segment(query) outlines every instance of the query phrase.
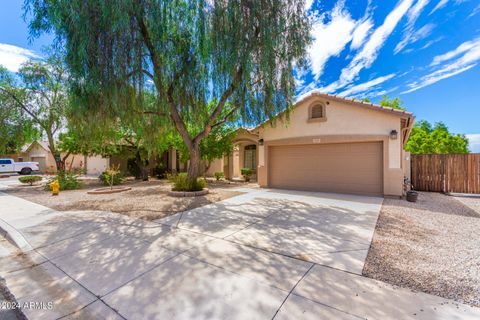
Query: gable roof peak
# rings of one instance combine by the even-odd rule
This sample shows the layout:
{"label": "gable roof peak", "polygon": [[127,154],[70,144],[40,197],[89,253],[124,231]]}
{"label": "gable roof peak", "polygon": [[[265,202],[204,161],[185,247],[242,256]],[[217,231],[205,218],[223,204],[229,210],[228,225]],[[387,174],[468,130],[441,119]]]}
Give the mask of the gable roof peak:
{"label": "gable roof peak", "polygon": [[295,106],[315,96],[334,100],[339,102],[343,102],[359,106],[368,108],[374,110],[388,112],[401,116],[409,118],[413,118],[413,113],[405,110],[402,110],[371,103],[372,102],[363,102],[358,100],[354,98],[342,97],[338,95],[325,93],[318,90],[314,89],[298,97],[295,102]]}

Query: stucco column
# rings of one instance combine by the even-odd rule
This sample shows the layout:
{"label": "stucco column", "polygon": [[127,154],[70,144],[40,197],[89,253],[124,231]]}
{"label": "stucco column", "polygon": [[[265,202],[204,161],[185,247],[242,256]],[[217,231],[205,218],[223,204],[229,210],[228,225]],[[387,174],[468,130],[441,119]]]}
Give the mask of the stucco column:
{"label": "stucco column", "polygon": [[227,179],[231,180],[232,178],[233,180],[233,153],[231,153],[228,157],[228,175]]}
{"label": "stucco column", "polygon": [[259,145],[258,148],[258,154],[257,175],[257,183],[262,187],[267,187],[267,176],[265,164],[266,159],[265,158],[265,146],[263,145]]}
{"label": "stucco column", "polygon": [[258,148],[258,167],[264,166],[265,164],[265,150],[263,145],[259,145]]}
{"label": "stucco column", "polygon": [[237,146],[234,146],[234,149],[232,157],[233,158],[232,161],[233,167],[231,179],[232,178],[240,176],[240,158],[239,145],[235,145]]}
{"label": "stucco column", "polygon": [[177,171],[176,162],[176,149],[172,148],[170,148],[168,152],[168,165],[170,169],[172,172],[176,172]]}

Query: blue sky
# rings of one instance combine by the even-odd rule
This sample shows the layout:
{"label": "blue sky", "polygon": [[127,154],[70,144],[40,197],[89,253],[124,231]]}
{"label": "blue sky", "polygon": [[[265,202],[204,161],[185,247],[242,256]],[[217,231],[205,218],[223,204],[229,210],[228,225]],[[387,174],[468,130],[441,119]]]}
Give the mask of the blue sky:
{"label": "blue sky", "polygon": [[[306,5],[314,21],[313,34],[315,40],[308,53],[309,67],[307,71],[297,75],[298,95],[313,89],[351,97],[367,97],[376,103],[384,93],[392,97],[399,97],[405,102],[405,106],[416,115],[417,119],[425,119],[431,122],[444,121],[452,132],[468,134],[472,151],[480,152],[480,0],[351,0],[347,1],[307,0]],[[51,37],[45,36],[29,42],[27,25],[22,18],[22,0],[3,0],[0,15],[0,62],[14,72],[26,58],[40,56],[42,47],[51,43]]]}

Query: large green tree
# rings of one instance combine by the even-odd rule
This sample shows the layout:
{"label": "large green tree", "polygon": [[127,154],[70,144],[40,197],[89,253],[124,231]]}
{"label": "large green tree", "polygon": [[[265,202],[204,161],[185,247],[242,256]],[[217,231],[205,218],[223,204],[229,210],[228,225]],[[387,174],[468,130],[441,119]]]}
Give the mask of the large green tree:
{"label": "large green tree", "polygon": [[15,77],[11,76],[9,77],[5,69],[0,69],[0,78],[9,80],[0,81],[0,93],[3,97],[2,106],[9,120],[13,121],[19,114],[26,119],[28,125],[38,128],[41,134],[46,136],[49,145],[49,149],[56,159],[56,165],[58,170],[62,170],[65,159],[60,158],[60,152],[57,147],[55,137],[66,124],[66,120],[65,116],[68,103],[68,95],[66,85],[67,76],[62,58],[58,54],[53,54],[45,60],[35,61],[29,61],[23,64]]}
{"label": "large green tree", "polygon": [[399,98],[398,97],[392,98],[390,99],[388,95],[383,95],[380,101],[379,100],[379,105],[386,107],[388,107],[401,110],[406,110],[406,108],[404,106],[403,101]]}
{"label": "large green tree", "polygon": [[[12,99],[10,95],[0,89],[0,154],[9,154],[18,153],[25,144],[31,142],[39,136],[38,130],[22,109],[12,107]],[[4,67],[0,65],[0,88],[5,87],[11,87],[15,81],[13,75],[7,71]]]}
{"label": "large green tree", "polygon": [[[31,35],[36,36],[43,32],[54,32],[59,43],[66,48],[68,64],[78,109],[84,109],[87,113],[99,115],[97,122],[127,117],[143,121],[139,116],[156,117],[152,124],[158,133],[169,121],[179,133],[189,152],[190,162],[188,173],[189,179],[196,179],[200,170],[200,145],[213,129],[227,121],[232,114],[239,113],[247,124],[262,121],[291,106],[293,102],[294,88],[293,68],[304,65],[305,50],[310,40],[310,23],[304,8],[304,1],[292,0],[218,0],[214,1],[188,0],[161,1],[151,0],[120,0],[116,1],[82,0],[61,1],[55,0],[26,0],[27,13],[33,17],[30,23]],[[155,97],[155,105],[144,103],[144,90],[151,92]],[[215,105],[209,104],[213,100],[217,101]],[[189,132],[189,127],[197,129]]]}
{"label": "large green tree", "polygon": [[413,154],[461,154],[468,153],[468,139],[463,134],[454,134],[450,133],[445,123],[439,122],[432,126],[428,121],[422,120],[415,124],[405,148],[405,149]]}

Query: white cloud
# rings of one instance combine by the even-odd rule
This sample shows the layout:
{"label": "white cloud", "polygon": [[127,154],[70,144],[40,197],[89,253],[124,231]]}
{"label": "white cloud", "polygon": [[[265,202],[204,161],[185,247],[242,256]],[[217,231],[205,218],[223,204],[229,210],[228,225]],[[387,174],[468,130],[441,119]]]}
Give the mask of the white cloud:
{"label": "white cloud", "polygon": [[431,64],[433,66],[437,65],[445,61],[447,61],[462,54],[466,52],[468,52],[476,48],[480,47],[480,38],[478,38],[471,41],[468,41],[463,43],[455,49],[444,54],[434,57],[434,58]]}
{"label": "white cloud", "polygon": [[407,14],[407,23],[405,27],[402,39],[397,45],[394,50],[395,54],[399,53],[405,46],[427,36],[433,27],[433,24],[429,24],[416,31],[415,31],[414,27],[417,20],[420,15],[425,7],[429,2],[429,0],[419,0],[415,5],[411,7]]}
{"label": "white cloud", "polygon": [[410,8],[410,9],[407,14],[407,26],[413,26],[423,10],[430,0],[418,0],[416,4]]}
{"label": "white cloud", "polygon": [[429,14],[430,15],[437,11],[438,10],[444,7],[448,2],[448,0],[440,0],[437,4],[432,10]]}
{"label": "white cloud", "polygon": [[478,6],[476,7],[475,8],[468,16],[467,19],[468,19],[476,15],[476,14],[480,13],[480,5],[476,5]]}
{"label": "white cloud", "polygon": [[306,11],[310,10],[313,4],[314,0],[306,0],[305,3],[305,9]]}
{"label": "white cloud", "polygon": [[409,39],[409,44],[413,43],[419,40],[421,40],[427,37],[431,34],[431,32],[435,26],[435,25],[430,23],[423,26],[417,30],[412,33]]}
{"label": "white cloud", "polygon": [[[430,15],[446,6],[446,4],[450,1],[448,0],[440,0],[437,4],[432,10],[429,14]],[[453,2],[457,5],[458,5],[470,0],[456,0]]]}
{"label": "white cloud", "polygon": [[410,93],[430,85],[435,83],[441,80],[448,78],[466,71],[474,67],[475,64],[467,66],[460,69],[452,70],[448,71],[444,70],[440,70],[426,76],[422,77],[421,81],[408,84],[411,89],[401,92],[403,94]]}
{"label": "white cloud", "polygon": [[362,69],[370,67],[376,59],[380,50],[401,19],[406,13],[412,5],[413,0],[402,0],[387,16],[383,24],[374,31],[361,50],[353,59],[347,67],[342,70],[340,78],[336,81],[321,89],[327,92],[333,92],[353,82]]}
{"label": "white cloud", "polygon": [[373,89],[377,86],[394,77],[396,75],[394,74],[389,74],[389,75],[378,77],[367,82],[355,85],[347,88],[347,89],[340,93],[341,96],[349,96],[364,92]]}
{"label": "white cloud", "polygon": [[430,85],[442,80],[466,71],[476,66],[480,60],[480,38],[463,43],[455,49],[444,54],[434,57],[430,67],[436,68],[440,63],[445,63],[436,70],[422,77],[419,81],[415,81],[409,84],[410,89],[401,93],[409,93]]}
{"label": "white cloud", "polygon": [[355,26],[355,20],[352,19],[349,13],[345,10],[343,1],[339,1],[336,5],[332,12],[328,13],[329,21],[326,23],[323,22],[324,16],[319,17],[312,27],[312,36],[314,37],[314,41],[308,50],[312,72],[316,81],[318,80],[323,73],[327,61],[333,56],[338,56],[349,42],[352,40],[352,33]]}
{"label": "white cloud", "polygon": [[371,97],[371,98],[385,95],[395,91],[400,87],[397,86],[387,89],[373,91],[369,92],[366,96]]}
{"label": "white cloud", "polygon": [[419,50],[427,49],[427,48],[436,43],[444,39],[444,37],[442,36],[440,37],[439,37],[433,40],[430,40],[423,45]]}
{"label": "white cloud", "polygon": [[372,27],[373,27],[373,23],[372,19],[368,18],[361,22],[360,22],[353,32],[352,39],[351,48],[353,49],[357,49],[361,47],[361,46],[364,42],[369,34]]}
{"label": "white cloud", "polygon": [[40,58],[33,51],[12,45],[0,43],[0,65],[2,65],[10,71],[14,72],[18,71],[22,63],[23,63],[30,59],[35,58]]}
{"label": "white cloud", "polygon": [[480,134],[466,134],[467,139],[468,137],[469,143],[469,148],[472,153],[480,153]]}

